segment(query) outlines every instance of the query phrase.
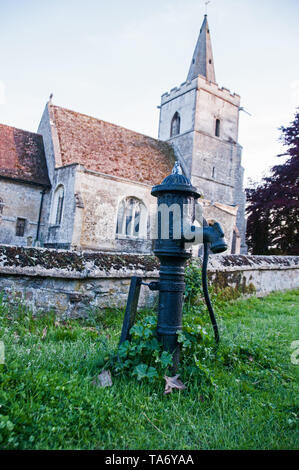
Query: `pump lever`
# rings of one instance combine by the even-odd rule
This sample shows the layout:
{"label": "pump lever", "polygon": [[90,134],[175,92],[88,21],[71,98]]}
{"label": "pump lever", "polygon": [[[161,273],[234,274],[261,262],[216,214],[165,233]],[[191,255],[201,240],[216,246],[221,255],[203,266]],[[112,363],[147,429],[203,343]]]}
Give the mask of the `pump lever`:
{"label": "pump lever", "polygon": [[154,281],[149,283],[141,282],[141,284],[147,286],[152,291],[158,291],[160,288],[160,283],[156,281]]}
{"label": "pump lever", "polygon": [[129,333],[135,321],[139,298],[140,294],[140,290],[142,282],[142,278],[133,276],[131,280],[130,288],[127,303],[122,329],[120,341],[119,345],[126,341],[130,339],[130,335]]}
{"label": "pump lever", "polygon": [[141,285],[145,285],[152,291],[158,291],[160,288],[160,283],[155,281],[149,283],[143,282],[143,278],[135,276],[131,278],[130,288],[126,308],[122,329],[120,341],[119,346],[125,341],[130,339],[130,330],[134,324],[137,311]]}

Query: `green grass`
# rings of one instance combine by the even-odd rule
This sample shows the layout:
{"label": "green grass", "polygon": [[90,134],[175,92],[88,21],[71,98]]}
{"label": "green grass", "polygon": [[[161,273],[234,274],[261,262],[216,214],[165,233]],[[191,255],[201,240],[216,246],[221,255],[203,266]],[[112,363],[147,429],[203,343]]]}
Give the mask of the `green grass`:
{"label": "green grass", "polygon": [[5,344],[6,365],[0,365],[0,449],[169,449],[298,449],[298,367],[291,363],[291,343],[299,338],[299,291],[289,291],[258,299],[237,300],[224,305],[218,318],[221,330],[221,343],[216,353],[212,346],[203,364],[213,379],[213,384],[206,383],[200,374],[183,371],[181,375],[187,387],[185,391],[163,396],[163,382],[153,384],[138,382],[135,377],[113,376],[113,386],[109,388],[98,388],[92,383],[105,360],[116,347],[120,333],[123,312],[113,310],[99,313],[84,320],[73,320],[57,325],[53,315],[33,316],[22,306],[12,307],[0,302],[0,338]]}

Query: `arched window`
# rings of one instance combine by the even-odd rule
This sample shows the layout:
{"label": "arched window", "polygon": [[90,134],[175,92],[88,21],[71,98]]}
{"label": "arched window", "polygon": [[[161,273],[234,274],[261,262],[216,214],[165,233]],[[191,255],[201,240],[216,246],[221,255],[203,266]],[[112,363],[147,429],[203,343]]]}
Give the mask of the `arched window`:
{"label": "arched window", "polygon": [[147,211],[145,205],[139,200],[133,197],[129,197],[121,201],[119,205],[117,219],[117,223],[116,234],[119,236],[137,238],[146,238],[147,234]]}
{"label": "arched window", "polygon": [[176,136],[176,135],[180,134],[180,120],[181,122],[180,116],[178,112],[176,112],[173,117],[171,123],[171,130],[170,137]]}
{"label": "arched window", "polygon": [[220,137],[220,119],[216,119],[215,132],[215,136]]}
{"label": "arched window", "polygon": [[61,225],[63,211],[64,199],[64,187],[65,186],[61,185],[56,188],[53,199],[51,214],[51,225]]}

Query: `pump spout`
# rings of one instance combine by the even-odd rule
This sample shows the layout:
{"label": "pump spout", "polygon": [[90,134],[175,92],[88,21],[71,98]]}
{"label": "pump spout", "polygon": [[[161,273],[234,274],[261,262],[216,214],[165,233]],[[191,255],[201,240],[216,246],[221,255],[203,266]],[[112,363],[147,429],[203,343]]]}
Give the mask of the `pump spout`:
{"label": "pump spout", "polygon": [[211,250],[214,254],[221,253],[227,250],[228,246],[224,236],[224,233],[221,226],[218,222],[213,223],[213,224],[206,226],[203,227],[203,243],[210,243],[210,248]]}
{"label": "pump spout", "polygon": [[211,250],[214,254],[221,253],[227,250],[228,246],[221,226],[218,222],[216,222],[209,224],[205,221],[204,227],[191,226],[191,232],[187,239],[184,234],[189,232],[188,231],[185,226],[182,237],[183,241],[187,243],[198,244],[200,243],[209,244]]}

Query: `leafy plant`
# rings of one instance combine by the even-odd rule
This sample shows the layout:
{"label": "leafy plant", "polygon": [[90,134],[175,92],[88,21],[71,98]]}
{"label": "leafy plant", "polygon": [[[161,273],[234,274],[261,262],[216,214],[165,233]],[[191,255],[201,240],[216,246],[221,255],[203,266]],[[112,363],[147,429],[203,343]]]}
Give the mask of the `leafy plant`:
{"label": "leafy plant", "polygon": [[203,301],[204,297],[202,287],[202,274],[201,270],[198,266],[191,262],[186,266],[185,273],[185,283],[186,285],[185,290],[184,309],[184,313],[188,313],[196,307],[196,311],[203,311]]}
{"label": "leafy plant", "polygon": [[[172,354],[164,350],[157,336],[157,317],[152,315],[139,320],[130,330],[131,340],[121,344],[118,350],[117,357],[112,358],[110,365],[116,373],[129,373],[136,377],[140,381],[154,382],[163,379],[168,374],[172,364]],[[199,359],[203,346],[203,342],[209,342],[210,338],[202,324],[202,318],[193,316],[190,321],[184,323],[183,330],[178,332],[178,341],[181,348],[181,360],[185,366],[192,364],[195,368],[199,368]]]}
{"label": "leafy plant", "polygon": [[130,331],[131,341],[126,341],[119,346],[117,357],[111,361],[111,365],[116,373],[125,372],[129,372],[139,380],[146,380],[152,382],[163,377],[167,369],[172,363],[172,358],[171,354],[163,350],[161,345],[158,340],[156,332],[157,322],[156,316],[148,315],[133,326]]}

